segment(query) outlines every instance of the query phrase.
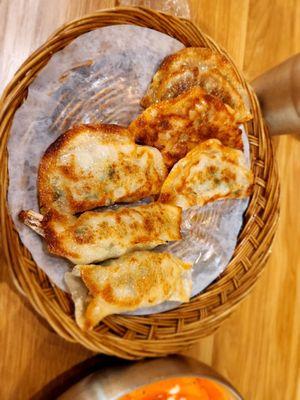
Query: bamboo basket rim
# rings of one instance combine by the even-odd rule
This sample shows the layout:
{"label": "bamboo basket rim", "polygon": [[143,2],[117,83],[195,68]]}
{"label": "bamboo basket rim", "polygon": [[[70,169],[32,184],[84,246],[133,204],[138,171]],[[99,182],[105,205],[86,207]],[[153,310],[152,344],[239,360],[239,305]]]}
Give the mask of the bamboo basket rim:
{"label": "bamboo basket rim", "polygon": [[[69,22],[56,30],[43,45],[33,52],[21,66],[5,89],[0,100],[0,137],[1,187],[0,210],[4,253],[15,284],[27,297],[37,312],[43,316],[57,333],[69,341],[76,342],[91,350],[130,359],[163,355],[179,351],[203,337],[215,331],[251,289],[263,270],[264,265],[269,255],[278,220],[279,210],[279,186],[277,170],[270,138],[263,120],[257,99],[253,91],[239,72],[229,55],[190,21],[143,7],[119,7],[111,9],[100,10]],[[148,27],[167,34],[179,40],[186,46],[200,46],[209,47],[225,56],[234,67],[240,82],[247,90],[254,117],[246,126],[250,144],[251,166],[255,176],[254,191],[245,214],[244,226],[239,235],[239,240],[232,259],[221,276],[201,293],[176,309],[147,316],[127,316],[119,315],[106,318],[94,332],[82,332],[74,322],[72,305],[68,296],[54,285],[33,261],[28,250],[21,243],[10,216],[6,201],[8,181],[6,145],[14,114],[26,97],[28,87],[55,52],[60,50],[81,34],[105,26],[117,24],[129,24]]]}

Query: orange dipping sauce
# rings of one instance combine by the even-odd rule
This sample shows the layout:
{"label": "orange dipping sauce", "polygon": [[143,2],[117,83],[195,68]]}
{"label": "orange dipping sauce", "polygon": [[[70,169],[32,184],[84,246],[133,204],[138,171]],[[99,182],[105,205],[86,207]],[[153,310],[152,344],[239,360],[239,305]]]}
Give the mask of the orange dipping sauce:
{"label": "orange dipping sauce", "polygon": [[223,387],[212,381],[204,378],[186,377],[181,378],[174,378],[155,382],[137,389],[119,399],[120,400],[229,400],[233,398],[224,391]]}

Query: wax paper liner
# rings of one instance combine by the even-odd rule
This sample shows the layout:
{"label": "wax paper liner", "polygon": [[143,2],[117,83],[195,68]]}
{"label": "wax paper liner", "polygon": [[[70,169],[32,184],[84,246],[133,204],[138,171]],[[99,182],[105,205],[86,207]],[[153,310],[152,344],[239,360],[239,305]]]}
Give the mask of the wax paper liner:
{"label": "wax paper liner", "polygon": [[[70,269],[71,263],[48,254],[41,238],[18,220],[18,212],[23,209],[38,210],[36,181],[39,162],[47,147],[62,133],[75,124],[105,122],[127,126],[141,111],[139,103],[155,71],[164,57],[184,47],[180,42],[162,33],[146,28],[124,25],[101,28],[82,35],[54,55],[30,86],[27,98],[15,114],[8,145],[9,161],[9,178],[8,203],[12,217],[23,244],[27,247],[36,263],[49,277],[54,284],[66,291],[64,273]],[[243,222],[243,214],[247,206],[247,200],[227,200],[216,202],[201,208],[197,206],[184,212],[182,227],[183,240],[160,247],[154,251],[168,251],[187,261],[192,262],[193,295],[197,294],[213,281],[226,267],[234,251],[238,234]],[[166,302],[158,306],[144,310],[138,310],[133,314],[144,314],[168,310],[177,306],[175,302]],[[244,131],[243,136],[247,157],[249,157],[249,148],[247,138]]]}

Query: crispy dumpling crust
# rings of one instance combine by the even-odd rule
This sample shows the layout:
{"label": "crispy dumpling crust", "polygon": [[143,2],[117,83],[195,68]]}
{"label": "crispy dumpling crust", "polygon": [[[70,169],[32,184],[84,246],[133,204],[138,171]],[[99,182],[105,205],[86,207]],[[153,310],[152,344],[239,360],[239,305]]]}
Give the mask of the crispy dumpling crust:
{"label": "crispy dumpling crust", "polygon": [[[75,314],[78,325],[83,329],[92,329],[106,316],[113,314],[132,311],[142,307],[151,307],[168,300],[184,302],[189,300],[192,286],[190,272],[191,264],[187,263],[168,253],[160,253],[145,251],[138,251],[123,256],[118,259],[109,261],[102,265],[80,265],[75,267],[72,273],[66,273],[66,280],[76,307]],[[80,281],[84,283],[87,291],[80,289]]]}
{"label": "crispy dumpling crust", "polygon": [[165,58],[155,74],[147,91],[140,104],[145,108],[153,104],[164,100],[173,98],[195,86],[201,87],[211,94],[217,97],[234,109],[236,120],[240,122],[248,121],[252,116],[246,105],[247,101],[246,92],[238,79],[235,70],[225,57],[213,52],[210,48],[194,47],[190,47],[181,50]]}
{"label": "crispy dumpling crust", "polygon": [[147,250],[168,242],[181,239],[180,227],[181,223],[181,208],[156,202],[134,207],[122,207],[116,210],[94,211],[85,212],[78,217],[62,214],[54,210],[49,211],[42,220],[42,228],[49,253],[67,258],[75,264],[87,264],[121,256],[126,253],[136,250]]}
{"label": "crispy dumpling crust", "polygon": [[244,154],[238,150],[223,146],[219,140],[211,139],[199,145],[192,150],[174,166],[164,183],[161,192],[159,201],[170,204],[177,205],[185,209],[196,205],[202,206],[209,202],[227,198],[242,198],[247,197],[252,193],[253,175],[251,171],[246,166]]}
{"label": "crispy dumpling crust", "polygon": [[158,194],[167,173],[162,157],[158,150],[150,147],[136,145],[127,129],[114,125],[99,124],[101,125],[83,125],[72,128],[57,139],[46,151],[40,163],[38,175],[38,193],[40,208],[43,214],[53,208],[62,212],[74,214],[98,207],[112,204],[116,202],[132,202],[149,196]]}
{"label": "crispy dumpling crust", "polygon": [[241,132],[232,114],[232,110],[216,97],[208,94],[201,88],[195,87],[179,96],[174,99],[163,101],[150,107],[143,112],[137,119],[132,122],[129,128],[138,143],[146,144],[158,148],[162,154],[166,165],[170,168],[180,159],[186,155],[189,151],[200,143],[211,138],[218,138],[224,145],[242,150],[243,146]]}

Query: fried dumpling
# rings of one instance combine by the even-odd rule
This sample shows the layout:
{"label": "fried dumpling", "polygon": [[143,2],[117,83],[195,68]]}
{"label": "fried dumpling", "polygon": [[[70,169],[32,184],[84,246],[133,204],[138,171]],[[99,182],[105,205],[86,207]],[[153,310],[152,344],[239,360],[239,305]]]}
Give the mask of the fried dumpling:
{"label": "fried dumpling", "polygon": [[165,162],[169,168],[181,158],[185,156],[193,147],[206,140],[212,138],[218,138],[224,145],[235,148],[242,149],[243,146],[241,133],[230,109],[220,100],[214,96],[207,94],[202,88],[196,87],[171,100],[166,100],[152,106],[147,109],[130,124],[129,128],[138,143],[146,144],[155,147],[161,151]]}
{"label": "fried dumpling", "polygon": [[160,152],[154,148],[136,145],[126,129],[115,125],[103,125],[83,125],[75,127],[59,137],[46,151],[40,163],[38,177],[38,193],[41,212],[44,214],[47,210],[54,208],[62,212],[74,214],[98,207],[112,204],[116,202],[132,202],[149,196],[158,194],[167,172]]}
{"label": "fried dumpling", "polygon": [[208,48],[201,47],[197,48],[190,47],[181,50],[165,58],[161,65],[155,74],[146,94],[140,104],[145,108],[160,101],[173,98],[195,86],[201,87],[211,94],[217,97],[234,109],[236,121],[241,122],[245,122],[253,117],[247,107],[247,98],[245,90],[239,81],[235,70],[225,57],[218,54]]}
{"label": "fried dumpling", "polygon": [[252,173],[246,166],[244,154],[238,150],[223,146],[219,140],[211,139],[199,145],[192,150],[174,166],[164,183],[159,200],[164,203],[177,205],[185,209],[196,205],[202,206],[208,203],[219,199],[232,198],[241,198],[249,196],[252,191],[253,177]]}
{"label": "fried dumpling", "polygon": [[92,329],[105,317],[109,315],[131,311],[144,307],[151,307],[162,303],[167,300],[187,302],[191,295],[191,288],[190,265],[168,253],[159,253],[147,251],[138,251],[123,256],[118,259],[108,261],[101,265],[77,265],[71,273],[66,273],[65,279],[75,304],[75,316],[77,324],[83,329]]}
{"label": "fried dumpling", "polygon": [[77,217],[60,213],[55,210],[50,210],[44,217],[31,211],[23,211],[20,215],[21,220],[35,230],[39,227],[38,233],[44,236],[48,250],[52,254],[67,258],[75,264],[88,264],[94,262],[99,262],[111,258],[115,258],[132,251],[152,249],[157,246],[172,241],[180,240],[181,207],[157,203],[132,207],[122,207],[116,210],[94,211],[88,211]]}

